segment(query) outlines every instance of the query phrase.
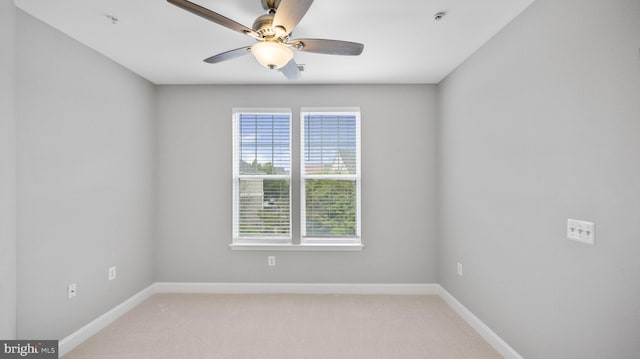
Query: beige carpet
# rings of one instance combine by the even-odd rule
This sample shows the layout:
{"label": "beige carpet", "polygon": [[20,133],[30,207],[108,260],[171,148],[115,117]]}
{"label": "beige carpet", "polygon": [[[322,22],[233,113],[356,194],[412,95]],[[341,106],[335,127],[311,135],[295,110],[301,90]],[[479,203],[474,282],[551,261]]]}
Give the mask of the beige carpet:
{"label": "beige carpet", "polygon": [[131,359],[135,358],[178,359],[354,359],[398,358],[471,359],[502,358],[487,343],[437,296],[326,295],[232,295],[210,294],[159,294],[150,298],[65,356],[64,359]]}

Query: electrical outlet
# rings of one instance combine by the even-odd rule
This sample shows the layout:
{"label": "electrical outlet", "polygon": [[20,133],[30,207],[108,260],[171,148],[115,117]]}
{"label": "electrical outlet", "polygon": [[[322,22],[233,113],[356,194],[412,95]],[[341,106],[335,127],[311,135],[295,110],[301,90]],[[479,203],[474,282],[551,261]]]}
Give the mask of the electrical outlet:
{"label": "electrical outlet", "polygon": [[583,220],[567,219],[567,238],[578,242],[590,245],[595,245],[595,225],[593,222],[581,221]]}
{"label": "electrical outlet", "polygon": [[77,291],[76,284],[74,283],[68,285],[68,299],[72,299],[73,298],[77,295]]}
{"label": "electrical outlet", "polygon": [[108,269],[108,280],[110,281],[116,279],[117,274],[116,267],[117,266],[113,266]]}
{"label": "electrical outlet", "polygon": [[274,256],[268,256],[268,266],[276,266],[276,257]]}
{"label": "electrical outlet", "polygon": [[458,276],[462,276],[463,274],[463,270],[462,265],[459,261],[457,264],[457,272]]}

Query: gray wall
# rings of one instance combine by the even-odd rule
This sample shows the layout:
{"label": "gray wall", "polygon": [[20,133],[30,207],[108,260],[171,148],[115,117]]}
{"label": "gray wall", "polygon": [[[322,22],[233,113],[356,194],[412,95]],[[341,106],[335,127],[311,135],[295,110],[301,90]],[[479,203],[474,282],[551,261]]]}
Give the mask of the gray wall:
{"label": "gray wall", "polygon": [[[640,2],[636,0],[599,1],[595,0],[539,0],[439,85],[439,119],[440,283],[527,359],[571,358],[637,358],[640,351],[640,244],[637,226],[640,220]],[[566,218],[582,219],[596,222],[596,244],[594,248],[566,240]],[[456,261],[464,263],[464,277],[455,275]]]}
{"label": "gray wall", "polygon": [[[18,14],[17,72],[18,166],[18,338],[62,338],[155,281],[265,282],[439,282],[526,358],[634,358],[640,350],[640,244],[635,226],[640,216],[640,57],[640,5],[639,1],[539,0],[438,86],[161,86],[156,88],[110,61],[23,13]],[[296,132],[300,106],[361,106],[363,123],[363,241],[366,247],[362,252],[276,252],[278,266],[266,267],[267,252],[229,251],[231,236],[231,107],[242,107],[292,107]],[[13,105],[13,24],[16,14],[10,1],[0,2],[0,45],[10,53],[0,59],[0,221],[1,266],[0,337],[13,337],[15,332],[15,149],[15,119]],[[565,240],[566,218],[596,221],[596,247],[589,247]],[[114,282],[106,281],[106,269],[117,264],[120,277]],[[66,284],[78,283],[78,298],[66,300]],[[454,274],[457,261],[464,263],[464,277]]]}
{"label": "gray wall", "polygon": [[[18,338],[61,339],[155,281],[153,271],[152,220],[154,88],[151,84],[111,61],[18,10],[17,25],[17,65],[18,163]],[[67,300],[66,287],[73,282],[78,284],[78,296],[72,300]],[[111,282],[107,281],[107,268],[112,265],[118,266],[118,279]]]}
{"label": "gray wall", "polygon": [[[156,272],[158,281],[269,282],[373,282],[388,283],[407,282],[428,283],[435,282],[436,256],[435,237],[435,86],[289,86],[160,86],[157,93],[158,134],[157,139],[157,253]],[[277,267],[266,267],[266,252],[243,252],[229,250],[231,239],[231,168],[231,115],[233,107],[291,107],[294,115],[293,132],[299,133],[299,109],[306,106],[360,106],[362,113],[362,190],[363,224],[362,233],[365,249],[360,252],[277,252]],[[299,219],[299,207],[294,196],[294,223]],[[294,164],[298,161],[297,143],[294,143]]]}
{"label": "gray wall", "polygon": [[16,11],[12,0],[0,0],[0,47],[2,51],[0,58],[0,339],[14,339],[16,332],[16,183],[16,128],[14,98],[14,66],[15,50],[14,41]]}

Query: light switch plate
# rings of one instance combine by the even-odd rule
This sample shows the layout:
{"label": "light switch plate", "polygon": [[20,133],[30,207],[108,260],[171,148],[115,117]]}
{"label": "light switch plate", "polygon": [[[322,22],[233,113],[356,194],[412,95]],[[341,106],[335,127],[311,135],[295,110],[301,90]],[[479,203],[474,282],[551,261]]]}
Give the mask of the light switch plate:
{"label": "light switch plate", "polygon": [[595,223],[586,221],[571,219],[567,219],[567,238],[578,242],[590,245],[595,245]]}

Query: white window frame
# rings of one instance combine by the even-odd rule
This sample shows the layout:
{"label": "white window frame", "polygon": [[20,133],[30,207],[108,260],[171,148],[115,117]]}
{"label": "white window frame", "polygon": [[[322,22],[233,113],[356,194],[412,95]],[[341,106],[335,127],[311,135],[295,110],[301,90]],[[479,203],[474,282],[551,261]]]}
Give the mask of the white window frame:
{"label": "white window frame", "polygon": [[[240,174],[239,141],[239,134],[240,116],[245,114],[254,115],[264,114],[285,115],[289,116],[289,166],[293,167],[292,154],[292,130],[293,118],[291,109],[287,108],[233,108],[232,150],[233,152],[233,186],[232,225],[233,239],[232,246],[263,245],[269,246],[278,245],[290,245],[292,241],[293,228],[292,207],[292,168],[289,169],[289,174],[281,175],[254,175]],[[242,237],[239,232],[240,182],[243,179],[285,179],[289,181],[289,236],[258,236]]]}
{"label": "white window frame", "polygon": [[[349,108],[302,108],[300,115],[300,196],[300,206],[301,210],[300,219],[301,244],[305,245],[350,245],[361,246],[361,160],[361,112],[359,107],[351,107]],[[343,114],[354,115],[356,118],[356,174],[333,174],[329,175],[321,174],[305,174],[305,160],[304,156],[305,150],[305,117],[310,114],[332,114],[330,115]],[[356,182],[356,232],[355,236],[335,237],[312,237],[306,235],[306,198],[305,179],[321,179],[352,180]]]}

